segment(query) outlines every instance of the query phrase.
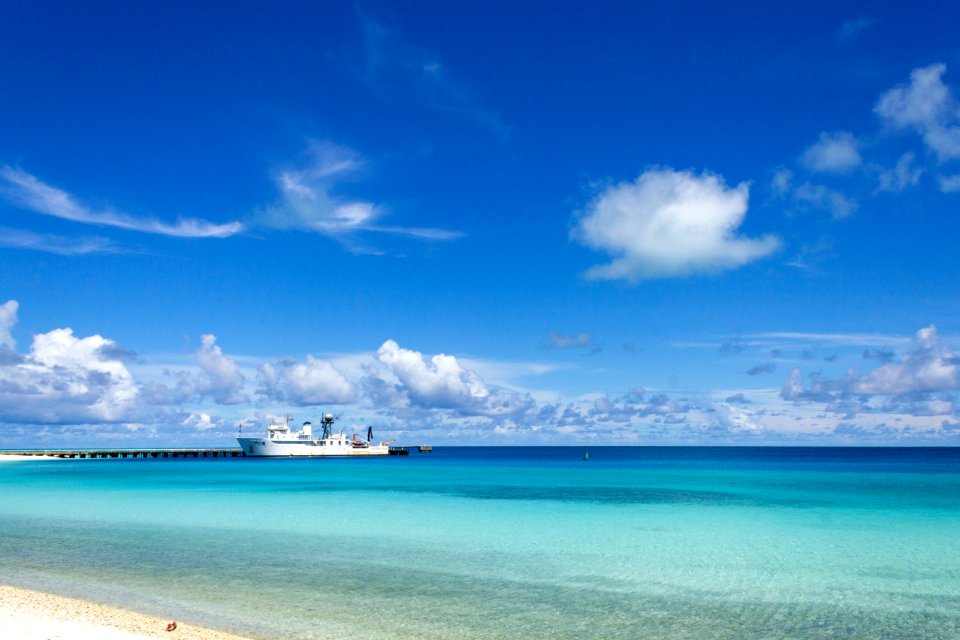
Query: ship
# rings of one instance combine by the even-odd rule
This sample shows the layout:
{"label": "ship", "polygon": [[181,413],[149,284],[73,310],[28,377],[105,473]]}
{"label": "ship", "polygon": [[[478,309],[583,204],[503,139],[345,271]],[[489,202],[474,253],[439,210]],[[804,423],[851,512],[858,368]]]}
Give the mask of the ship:
{"label": "ship", "polygon": [[362,439],[355,433],[349,437],[342,430],[336,433],[332,429],[337,418],[331,414],[323,414],[321,418],[322,434],[318,437],[314,436],[312,423],[308,421],[303,423],[299,430],[291,430],[292,419],[288,415],[282,423],[272,421],[268,424],[266,437],[237,437],[244,456],[262,457],[381,456],[389,455],[391,440],[375,444],[373,440],[373,427],[367,427],[366,439]]}

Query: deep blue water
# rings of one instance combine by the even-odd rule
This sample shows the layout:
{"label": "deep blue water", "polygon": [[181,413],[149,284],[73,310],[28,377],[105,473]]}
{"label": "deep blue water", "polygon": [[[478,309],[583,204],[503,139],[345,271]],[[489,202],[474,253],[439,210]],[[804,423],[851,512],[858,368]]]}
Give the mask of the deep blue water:
{"label": "deep blue water", "polygon": [[0,580],[70,594],[268,638],[960,638],[960,449],[790,448],[470,448],[436,447],[434,453],[366,460],[229,459],[28,461],[0,463]]}

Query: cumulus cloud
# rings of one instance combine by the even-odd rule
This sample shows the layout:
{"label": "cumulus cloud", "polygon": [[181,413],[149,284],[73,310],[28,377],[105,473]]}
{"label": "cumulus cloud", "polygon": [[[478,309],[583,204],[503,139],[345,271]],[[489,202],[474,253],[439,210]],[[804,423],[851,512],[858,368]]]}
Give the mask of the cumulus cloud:
{"label": "cumulus cloud", "polygon": [[4,347],[8,349],[14,349],[16,344],[11,334],[11,331],[18,321],[17,313],[19,308],[19,303],[15,300],[9,300],[0,306],[0,347]]}
{"label": "cumulus cloud", "polygon": [[950,88],[941,79],[946,70],[946,65],[941,63],[912,70],[908,84],[898,86],[883,94],[873,110],[890,129],[913,131],[921,136],[928,148],[943,162],[960,157],[960,111]]}
{"label": "cumulus cloud", "polygon": [[366,383],[368,393],[396,408],[413,407],[428,409],[447,409],[461,415],[505,416],[529,409],[534,404],[528,395],[499,391],[489,388],[477,373],[462,366],[456,357],[440,353],[433,356],[428,360],[422,353],[400,347],[398,343],[388,339],[378,350],[377,359],[387,370],[394,380],[387,380],[375,374],[368,376]]}
{"label": "cumulus cloud", "polygon": [[673,424],[678,424],[685,421],[686,415],[694,408],[688,403],[679,401],[662,393],[651,395],[648,399],[641,391],[637,390],[612,400],[607,394],[597,398],[588,410],[578,412],[572,405],[566,410],[579,416],[580,423],[587,422],[596,424],[615,423],[629,424],[638,419],[653,417],[660,421],[667,421]]}
{"label": "cumulus cloud", "polygon": [[377,358],[393,372],[414,401],[430,406],[457,408],[477,404],[490,396],[490,392],[484,383],[477,374],[462,367],[456,357],[440,353],[433,356],[428,364],[422,353],[402,348],[394,340],[388,340],[378,349]]}
{"label": "cumulus cloud", "polygon": [[190,413],[186,418],[181,421],[182,425],[189,427],[198,431],[209,431],[221,428],[225,425],[223,419],[206,412],[198,412],[194,413]]}
{"label": "cumulus cloud", "polygon": [[899,405],[903,412],[919,415],[931,415],[923,412],[931,408],[944,409],[950,401],[934,394],[957,391],[960,387],[958,376],[958,358],[952,350],[941,342],[935,327],[931,325],[916,332],[912,347],[902,352],[896,362],[893,355],[885,350],[868,350],[862,355],[866,359],[877,359],[884,363],[863,373],[852,367],[840,379],[830,379],[817,372],[810,374],[806,383],[799,368],[792,369],[781,390],[781,398],[792,401],[817,401],[826,403],[829,410],[850,413],[864,409],[866,401],[873,397],[884,398],[886,409]]}
{"label": "cumulus cloud", "polygon": [[30,352],[17,361],[0,366],[0,419],[30,423],[109,422],[128,420],[135,415],[139,405],[139,388],[123,361],[108,355],[115,343],[98,335],[78,339],[68,327],[33,336]]}
{"label": "cumulus cloud", "polygon": [[745,407],[739,407],[732,404],[724,403],[717,403],[715,407],[716,416],[719,423],[722,426],[729,432],[755,434],[764,432],[764,428],[756,418],[752,411]]}
{"label": "cumulus cloud", "polygon": [[221,347],[216,344],[216,335],[206,334],[201,337],[201,345],[196,354],[197,362],[201,370],[201,374],[194,388],[195,393],[201,397],[209,396],[216,402],[222,404],[238,404],[248,401],[248,396],[243,392],[246,380],[239,367],[233,359],[223,353]]}
{"label": "cumulus cloud", "polygon": [[356,401],[356,388],[332,363],[308,355],[306,362],[282,361],[276,364],[263,364],[258,368],[259,393],[271,399],[298,405],[344,404]]}
{"label": "cumulus cloud", "polygon": [[771,254],[781,246],[779,238],[769,235],[759,239],[742,238],[736,233],[746,215],[749,189],[745,182],[729,189],[720,176],[706,172],[701,174],[670,169],[652,169],[641,174],[635,181],[616,184],[605,189],[590,202],[571,233],[573,238],[591,248],[605,252],[613,258],[611,263],[592,267],[587,273],[589,278],[635,281],[651,278],[673,277],[736,268]]}
{"label": "cumulus cloud", "polygon": [[834,133],[822,132],[818,141],[809,147],[800,158],[801,162],[809,171],[824,173],[848,173],[862,164],[862,159],[859,151],[860,143],[850,132],[840,131]]}
{"label": "cumulus cloud", "polygon": [[851,380],[848,389],[853,393],[870,395],[875,394],[899,394],[913,392],[928,392],[958,389],[957,363],[954,353],[941,342],[934,325],[932,325],[918,331],[916,335],[914,348],[902,355],[900,362],[885,364]]}
{"label": "cumulus cloud", "polygon": [[108,210],[95,210],[81,204],[71,194],[43,182],[34,176],[18,168],[5,165],[0,167],[0,195],[16,206],[29,211],[84,224],[111,227],[146,233],[189,238],[221,238],[234,235],[243,231],[243,225],[236,221],[220,224],[197,219],[182,218],[172,225],[152,218],[142,218],[118,211]]}
{"label": "cumulus cloud", "polygon": [[360,232],[379,232],[412,237],[427,240],[448,240],[460,237],[462,233],[442,229],[392,226],[379,223],[386,211],[381,205],[336,194],[337,186],[364,168],[366,163],[354,150],[331,143],[314,141],[309,145],[306,164],[298,168],[290,168],[279,172],[275,180],[279,193],[279,201],[262,210],[258,217],[259,224],[274,228],[310,231],[346,240]]}
{"label": "cumulus cloud", "polygon": [[817,372],[810,375],[810,385],[805,384],[801,368],[793,368],[781,388],[780,395],[784,400],[793,401],[819,401],[828,402],[835,399],[833,394],[841,388],[839,383],[825,379]]}

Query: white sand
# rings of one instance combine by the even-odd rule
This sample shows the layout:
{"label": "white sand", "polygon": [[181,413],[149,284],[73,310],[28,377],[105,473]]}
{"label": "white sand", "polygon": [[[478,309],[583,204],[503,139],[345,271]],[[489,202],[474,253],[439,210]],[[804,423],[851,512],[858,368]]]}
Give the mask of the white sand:
{"label": "white sand", "polygon": [[51,456],[23,455],[21,454],[0,454],[0,462],[9,461],[38,460],[62,460],[62,458]]}
{"label": "white sand", "polygon": [[143,640],[161,638],[172,640],[244,640],[239,637],[221,632],[197,627],[178,622],[176,631],[170,632],[164,631],[171,620],[158,618],[111,608],[82,600],[0,585],[0,637],[12,640]]}

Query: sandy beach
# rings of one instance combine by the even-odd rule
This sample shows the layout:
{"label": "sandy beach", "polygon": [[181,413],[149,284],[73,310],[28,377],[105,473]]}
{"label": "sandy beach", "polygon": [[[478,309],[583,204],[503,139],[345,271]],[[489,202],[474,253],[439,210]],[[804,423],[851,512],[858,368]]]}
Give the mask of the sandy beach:
{"label": "sandy beach", "polygon": [[176,629],[170,632],[165,631],[172,619],[163,619],[112,608],[82,600],[8,586],[0,585],[0,627],[3,637],[18,640],[138,640],[158,638],[185,640],[245,640],[242,637],[189,625],[178,621]]}

